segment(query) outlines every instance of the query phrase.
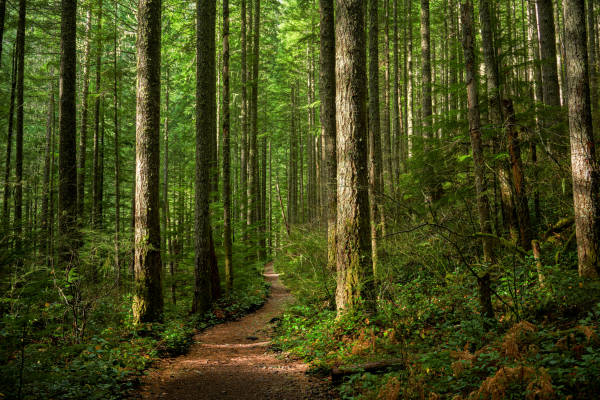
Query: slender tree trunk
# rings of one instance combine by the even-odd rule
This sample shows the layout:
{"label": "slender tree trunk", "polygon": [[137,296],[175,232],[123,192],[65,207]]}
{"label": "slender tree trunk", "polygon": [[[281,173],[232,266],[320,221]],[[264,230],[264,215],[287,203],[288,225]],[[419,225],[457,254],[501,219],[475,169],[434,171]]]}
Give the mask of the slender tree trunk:
{"label": "slender tree trunk", "polygon": [[51,70],[50,76],[51,74],[49,89],[48,113],[47,117],[46,136],[46,141],[44,157],[44,173],[42,194],[41,215],[41,223],[42,237],[44,241],[44,251],[47,258],[47,265],[49,265],[50,244],[49,240],[51,236],[50,234],[49,217],[50,212],[49,208],[51,164],[51,159],[54,112],[54,83],[53,70]]}
{"label": "slender tree trunk", "polygon": [[336,64],[336,111],[337,133],[337,196],[337,281],[336,302],[338,313],[357,306],[361,298],[365,302],[368,309],[374,309],[374,288],[371,249],[368,197],[367,124],[366,98],[367,94],[366,51],[363,4],[361,0],[336,0],[336,59],[345,61]]}
{"label": "slender tree trunk", "polygon": [[91,44],[91,36],[92,16],[91,5],[87,9],[85,39],[83,69],[83,89],[82,94],[81,117],[79,144],[78,173],[77,192],[78,215],[83,219],[84,211],[85,183],[87,142],[88,110],[90,70]]}
{"label": "slender tree trunk", "polygon": [[10,209],[9,204],[11,192],[10,176],[11,174],[11,162],[13,135],[14,113],[17,76],[16,44],[13,48],[12,67],[11,89],[8,122],[7,144],[6,149],[5,174],[4,179],[3,208],[3,215],[2,219],[6,229],[10,226]]}
{"label": "slender tree trunk", "polygon": [[135,324],[162,320],[163,306],[161,271],[159,204],[160,120],[160,90],[161,44],[161,0],[139,0],[138,5],[137,72],[136,139],[136,178],[135,201],[135,263],[134,268],[135,278],[133,304],[133,315]]}
{"label": "slender tree trunk", "polygon": [[[538,178],[537,151],[537,145],[541,131],[541,123],[538,106],[543,100],[542,76],[541,72],[539,46],[537,31],[537,18],[534,0],[528,0],[528,34],[529,46],[531,53],[531,61],[533,74],[533,79],[535,87],[533,93],[533,97],[535,104],[536,117],[535,118],[535,128],[534,137],[530,139],[530,155],[533,166],[532,177],[533,182],[537,182]],[[536,222],[539,222],[541,217],[540,208],[540,197],[537,185],[534,185],[534,209]]]}
{"label": "slender tree trunk", "polygon": [[[414,77],[413,42],[412,11],[413,9],[411,0],[406,0],[406,7],[407,5],[406,16],[409,20],[405,25],[405,39],[404,55],[407,71],[405,75],[406,81],[406,94],[407,122],[407,128],[406,132],[407,136],[407,151],[406,158],[411,157],[414,150],[414,131],[415,121],[414,98]],[[406,171],[406,166],[404,168]]]}
{"label": "slender tree trunk", "polygon": [[2,52],[3,35],[4,31],[5,16],[6,6],[6,0],[0,0],[0,58],[1,60]]}
{"label": "slender tree trunk", "polygon": [[558,77],[556,47],[556,39],[554,18],[553,5],[552,0],[536,0],[538,23],[538,38],[540,46],[540,55],[543,86],[543,101],[546,106],[550,107],[549,111],[544,109],[543,118],[544,127],[550,131],[550,135],[549,142],[555,146],[559,141],[555,135],[562,136],[560,133],[555,131],[554,126],[557,120],[557,111],[561,104]]}
{"label": "slender tree trunk", "polygon": [[114,258],[116,274],[117,274],[116,280],[117,288],[120,288],[121,281],[120,254],[120,196],[120,160],[119,137],[120,133],[119,120],[119,107],[118,76],[118,27],[118,1],[115,0],[114,4],[115,8],[114,33],[113,52],[114,50],[113,69],[114,81],[113,81],[114,131],[114,152],[115,190],[115,253]]}
{"label": "slender tree trunk", "polygon": [[390,0],[384,0],[384,81],[383,96],[384,100],[383,121],[382,135],[383,143],[383,164],[385,184],[387,184],[389,193],[391,193],[394,187],[394,177],[392,167],[392,146],[390,126],[390,55],[389,30],[390,8]]}
{"label": "slender tree trunk", "polygon": [[102,0],[99,1],[98,22],[97,20],[96,59],[95,96],[94,119],[93,154],[93,168],[92,199],[92,226],[95,228],[101,228],[102,223],[101,218],[101,200],[100,195],[101,191],[100,156],[100,131],[102,98],[103,96],[101,88],[102,60],[102,19],[103,17]]}
{"label": "slender tree trunk", "polygon": [[215,256],[209,208],[211,185],[210,166],[211,162],[210,141],[216,130],[216,96],[215,41],[216,2],[208,0],[197,0],[197,20],[196,31],[197,35],[196,104],[196,170],[195,185],[196,189],[195,200],[195,278],[194,296],[192,311],[196,313],[203,313],[210,309],[212,301],[218,297],[220,287],[215,287],[213,277],[217,261]]}
{"label": "slender tree trunk", "polygon": [[519,239],[521,247],[528,251],[531,247],[532,232],[527,198],[525,188],[525,182],[523,168],[520,152],[520,143],[516,127],[516,123],[512,101],[506,99],[504,102],[505,125],[512,175],[512,180],[515,194],[514,195],[515,205],[519,230]]}
{"label": "slender tree trunk", "polygon": [[260,26],[260,0],[254,0],[253,21],[252,72],[250,108],[251,128],[248,146],[249,150],[248,159],[248,208],[247,221],[248,225],[255,225],[258,221],[258,217],[260,205],[259,190],[260,184],[259,180],[258,139],[258,85],[259,63],[259,48]]}
{"label": "slender tree trunk", "polygon": [[24,87],[25,53],[25,38],[26,16],[26,0],[19,0],[19,12],[16,43],[16,70],[17,74],[16,93],[16,148],[15,171],[15,213],[14,222],[16,241],[16,248],[20,249],[23,219],[22,221],[23,189],[23,145],[24,123]]}
{"label": "slender tree trunk", "polygon": [[382,225],[380,219],[383,220],[382,197],[382,158],[379,104],[379,53],[378,49],[379,45],[378,40],[379,33],[378,16],[378,0],[369,0],[369,81],[369,106],[369,115],[368,119],[369,125],[369,193],[371,228],[371,236],[372,258],[374,276],[377,276],[378,250],[378,242],[381,236]]}
{"label": "slender tree trunk", "polygon": [[[475,33],[473,29],[473,9],[470,0],[466,0],[466,2],[461,4],[461,14],[464,57],[466,69],[466,77],[468,104],[468,116],[470,131],[470,137],[474,164],[475,182],[480,229],[483,234],[492,234],[492,229],[489,201],[487,195],[487,185],[485,177],[485,164],[482,141],[478,92],[478,76],[477,72],[478,66],[475,56]],[[477,278],[480,290],[480,297],[483,314],[488,318],[493,318],[494,314],[489,287],[489,273],[486,272],[483,277]],[[484,259],[485,263],[495,263],[495,258],[492,240],[488,237],[482,238]]]}
{"label": "slender tree trunk", "polygon": [[574,208],[578,254],[579,276],[587,278],[597,278],[600,274],[600,199],[599,188],[600,170],[596,158],[592,124],[589,85],[589,68],[586,47],[586,32],[584,4],[583,0],[562,0],[565,14],[567,75],[569,92],[568,99],[570,140],[571,144],[571,157],[573,184]]}
{"label": "slender tree trunk", "polygon": [[227,291],[230,295],[233,290],[234,275],[233,271],[232,252],[231,206],[230,157],[230,86],[229,59],[230,59],[229,40],[229,0],[223,0],[223,30],[222,34],[223,48],[223,94],[222,98],[223,128],[223,198],[224,221],[223,223],[224,233],[224,239],[223,244],[225,256],[225,276]]}
{"label": "slender tree trunk", "polygon": [[[240,206],[240,214],[242,219],[246,220],[247,198],[247,153],[248,121],[247,80],[247,48],[246,25],[246,0],[241,0],[241,132],[242,132],[240,145],[241,151],[240,160],[241,164],[240,169]],[[246,231],[244,228],[244,238],[248,239]]]}

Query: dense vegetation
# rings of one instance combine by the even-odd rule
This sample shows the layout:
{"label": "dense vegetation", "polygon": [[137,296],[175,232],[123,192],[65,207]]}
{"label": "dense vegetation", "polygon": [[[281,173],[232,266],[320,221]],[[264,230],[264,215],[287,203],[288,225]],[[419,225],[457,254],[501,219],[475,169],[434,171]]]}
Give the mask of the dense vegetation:
{"label": "dense vegetation", "polygon": [[[232,0],[183,2],[175,0],[0,0],[0,169],[2,198],[0,252],[0,398],[118,398],[128,396],[142,373],[156,358],[186,353],[194,332],[252,311],[264,303],[268,290],[259,272],[270,258],[298,300],[281,318],[273,346],[307,360],[315,374],[332,374],[343,398],[414,399],[595,398],[600,375],[600,172],[595,152],[599,111],[599,8],[594,0]],[[372,369],[366,363],[384,361],[386,368]]]}

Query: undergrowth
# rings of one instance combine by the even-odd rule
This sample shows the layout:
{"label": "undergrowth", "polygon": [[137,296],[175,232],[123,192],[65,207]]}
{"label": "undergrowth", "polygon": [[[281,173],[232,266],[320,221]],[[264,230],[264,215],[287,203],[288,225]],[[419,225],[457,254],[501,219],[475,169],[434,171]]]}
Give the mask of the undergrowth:
{"label": "undergrowth", "polygon": [[457,256],[449,253],[435,236],[416,232],[384,243],[379,277],[378,312],[371,316],[356,310],[336,318],[334,295],[335,272],[324,270],[326,251],[322,233],[298,229],[275,258],[275,267],[298,300],[286,312],[280,323],[275,343],[277,347],[309,362],[314,373],[328,374],[332,368],[361,365],[369,361],[394,360],[394,368],[380,373],[362,372],[346,376],[339,388],[342,399],[592,399],[600,393],[600,284],[581,281],[576,272],[576,254],[572,251],[563,253],[557,263],[551,252],[543,261],[544,282],[540,284],[534,259],[519,258],[507,251],[493,276],[495,320],[485,320],[481,317],[476,282]]}
{"label": "undergrowth", "polygon": [[[171,282],[165,282],[165,303],[164,322],[133,326],[130,295],[120,295],[128,291],[114,288],[94,288],[100,293],[87,310],[85,331],[80,335],[73,332],[68,308],[57,292],[50,268],[36,267],[18,277],[12,276],[9,283],[11,289],[0,298],[1,317],[0,324],[0,399],[117,399],[127,397],[131,389],[135,388],[143,371],[159,358],[179,355],[187,352],[197,331],[221,322],[238,318],[262,305],[267,297],[268,287],[261,275],[262,264],[251,265],[237,270],[234,291],[220,299],[209,313],[199,316],[190,314],[193,276],[191,254],[182,260],[177,272],[177,303],[173,304],[167,291]],[[128,279],[124,279],[124,286],[132,284]],[[245,265],[240,258],[238,265]]]}

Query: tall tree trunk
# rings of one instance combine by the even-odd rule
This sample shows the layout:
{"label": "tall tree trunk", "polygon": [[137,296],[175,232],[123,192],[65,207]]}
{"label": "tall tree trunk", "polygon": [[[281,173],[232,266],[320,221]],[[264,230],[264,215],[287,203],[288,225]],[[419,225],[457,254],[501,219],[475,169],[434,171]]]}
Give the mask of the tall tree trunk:
{"label": "tall tree trunk", "polygon": [[84,211],[85,184],[86,168],[87,138],[88,116],[89,86],[90,75],[91,41],[92,11],[89,5],[87,12],[86,20],[85,39],[83,69],[83,89],[82,94],[81,117],[79,144],[78,173],[77,192],[77,201],[78,213],[81,219],[83,219]]}
{"label": "tall tree trunk", "polygon": [[562,0],[565,14],[567,75],[569,92],[568,99],[570,140],[571,144],[571,157],[573,184],[574,208],[578,255],[579,276],[587,278],[597,278],[600,274],[600,199],[599,188],[600,170],[596,158],[592,124],[592,120],[589,87],[589,69],[586,48],[586,32],[584,4],[583,0]]}
{"label": "tall tree trunk", "polygon": [[10,209],[9,205],[11,190],[10,178],[11,172],[11,160],[13,136],[14,112],[17,75],[16,45],[13,46],[12,67],[11,89],[8,122],[6,154],[4,182],[3,203],[3,211],[2,218],[5,229],[10,226]]}
{"label": "tall tree trunk", "polygon": [[336,77],[337,171],[337,279],[336,302],[338,313],[359,305],[359,299],[365,301],[368,309],[374,309],[374,282],[372,265],[368,197],[367,124],[366,98],[367,94],[366,51],[363,4],[361,0],[336,0],[336,59],[345,61],[336,64]]}
{"label": "tall tree trunk", "polygon": [[[394,187],[394,177],[392,167],[392,146],[390,126],[390,55],[389,30],[390,8],[390,0],[384,0],[384,81],[383,96],[384,100],[383,121],[382,135],[383,141],[383,166],[385,179],[385,183],[388,187],[390,194]],[[396,48],[397,51],[397,44],[395,44]],[[397,33],[397,28],[395,32]]]}
{"label": "tall tree trunk", "polygon": [[58,206],[60,246],[59,251],[59,260],[63,267],[70,268],[76,261],[76,254],[77,248],[75,235],[77,219],[77,199],[76,195],[77,183],[76,158],[76,14],[76,0],[63,0],[61,14],[61,58],[59,92],[60,101],[59,116],[59,187]]}
{"label": "tall tree trunk", "polygon": [[[242,219],[246,220],[247,198],[247,156],[248,148],[247,144],[248,130],[248,112],[247,89],[247,52],[246,19],[246,0],[241,0],[241,133],[242,131],[240,147],[240,195],[240,215]],[[244,238],[247,238],[246,230],[244,228]]]}
{"label": "tall tree trunk", "polygon": [[560,132],[556,132],[554,126],[557,120],[556,113],[561,104],[558,77],[556,47],[556,39],[554,19],[553,4],[552,0],[536,0],[537,13],[538,19],[538,36],[540,47],[540,55],[543,86],[543,103],[551,109],[544,111],[543,121],[545,128],[550,130],[550,134],[549,143],[556,145],[559,141],[555,135],[561,136]]}
{"label": "tall tree trunk", "polygon": [[424,172],[424,178],[426,194],[426,202],[431,202],[437,195],[437,190],[434,186],[434,181],[433,164],[434,160],[431,156],[431,141],[434,136],[432,131],[433,121],[432,92],[431,44],[430,35],[430,4],[429,0],[421,0],[421,75],[422,83],[421,87],[422,93],[422,135],[425,165]]}
{"label": "tall tree trunk", "polygon": [[3,36],[4,30],[5,17],[6,5],[6,0],[0,0],[0,59],[1,61],[2,51]]}
{"label": "tall tree trunk", "polygon": [[195,283],[192,311],[196,313],[203,313],[210,309],[212,301],[218,297],[220,287],[215,286],[213,278],[217,263],[214,250],[209,206],[210,202],[211,180],[210,168],[211,162],[211,137],[215,135],[216,127],[215,27],[216,17],[216,2],[208,0],[197,0],[197,20],[196,31],[197,35],[196,102],[196,137],[195,200]]}
{"label": "tall tree trunk", "polygon": [[101,200],[100,195],[101,191],[100,154],[100,131],[102,98],[103,96],[101,88],[102,60],[102,29],[103,7],[102,0],[99,3],[96,39],[96,62],[95,93],[94,122],[93,153],[93,168],[92,199],[92,226],[95,228],[101,228],[102,223],[101,218]]}
{"label": "tall tree trunk", "polygon": [[229,0],[223,0],[223,29],[222,33],[223,49],[223,94],[222,98],[223,128],[223,161],[223,216],[224,220],[223,224],[224,234],[223,244],[225,257],[225,276],[227,291],[230,295],[233,290],[234,275],[233,271],[232,252],[231,204],[230,151],[230,84],[229,61],[230,57],[229,42]]}
{"label": "tall tree trunk", "polygon": [[[537,33],[537,18],[534,0],[528,0],[528,34],[529,46],[531,54],[531,60],[534,85],[533,97],[536,107],[535,128],[534,137],[530,139],[530,155],[533,166],[532,177],[533,182],[537,182],[538,178],[537,153],[537,148],[538,138],[541,133],[541,122],[537,105],[543,101],[543,95],[542,78],[540,62],[539,43]],[[538,185],[534,185],[534,209],[536,222],[539,222],[541,217],[540,208],[540,199]]]}
{"label": "tall tree trunk", "polygon": [[[406,107],[407,111],[406,114],[407,126],[406,131],[407,149],[406,158],[411,157],[414,150],[414,131],[415,121],[414,98],[414,71],[413,48],[413,38],[412,15],[413,8],[411,0],[406,0],[406,4],[407,8],[406,13],[407,22],[405,25],[405,35],[404,58],[407,70],[405,74],[406,83],[405,85]],[[406,170],[406,165],[404,165],[404,170]]]}
{"label": "tall tree trunk", "polygon": [[369,192],[371,231],[372,260],[374,276],[377,276],[378,249],[377,245],[381,235],[383,217],[382,200],[382,158],[379,104],[379,63],[378,38],[379,34],[378,15],[378,0],[369,0],[369,9],[368,13],[369,25],[369,97],[368,129],[369,133]]}
{"label": "tall tree trunk", "polygon": [[19,0],[19,12],[16,43],[17,74],[16,99],[16,148],[15,171],[15,214],[14,221],[16,241],[16,248],[20,248],[22,229],[23,182],[23,145],[24,123],[24,86],[25,42],[26,8],[26,0]]}
{"label": "tall tree trunk", "polygon": [[162,320],[163,306],[161,272],[159,203],[160,123],[160,91],[161,45],[161,0],[139,0],[138,5],[137,72],[136,139],[136,177],[135,200],[135,261],[134,270],[135,276],[133,306],[134,323],[154,322]]}
{"label": "tall tree trunk", "polygon": [[258,84],[259,62],[260,13],[260,0],[254,0],[253,21],[252,71],[250,106],[251,108],[250,114],[251,124],[250,136],[248,142],[249,153],[248,154],[248,199],[247,224],[251,226],[258,222],[258,217],[260,204],[259,191],[258,150],[258,145],[257,141],[258,133]]}
{"label": "tall tree trunk", "polygon": [[169,158],[168,154],[169,146],[169,117],[170,95],[170,66],[168,62],[165,65],[165,82],[166,86],[165,91],[165,110],[163,134],[164,149],[163,150],[163,167],[162,190],[162,207],[161,222],[163,235],[161,235],[161,249],[164,255],[162,260],[163,264],[163,269],[166,269],[167,261],[173,254],[169,254],[168,241],[169,236],[168,229],[169,229],[168,224],[169,200],[168,195],[169,185]]}
{"label": "tall tree trunk", "polygon": [[115,193],[115,253],[114,258],[116,274],[117,274],[116,280],[117,288],[120,288],[121,281],[120,252],[120,195],[120,160],[119,137],[120,133],[119,118],[119,110],[118,73],[118,24],[118,0],[114,0],[115,11],[114,30],[113,52],[114,50],[113,69],[114,80],[113,83],[114,130],[114,153]]}
{"label": "tall tree trunk", "polygon": [[[475,56],[475,33],[473,27],[473,9],[470,0],[466,0],[466,2],[461,4],[461,16],[463,37],[462,41],[466,71],[467,96],[468,108],[468,116],[470,131],[470,137],[474,164],[475,186],[476,190],[480,229],[483,234],[492,234],[492,228],[489,201],[487,195],[487,185],[485,175],[485,161],[483,151],[478,92],[478,66]],[[489,273],[486,272],[483,277],[478,277],[478,282],[480,289],[480,297],[483,314],[488,318],[493,318],[494,316],[489,288]],[[491,237],[482,237],[484,259],[485,263],[495,263],[495,257]]]}
{"label": "tall tree trunk", "polygon": [[[592,110],[596,110],[598,103],[598,77],[596,37],[596,25],[594,19],[594,6],[595,0],[587,0],[587,28],[589,67],[590,82],[591,104]],[[565,17],[566,19],[566,12]]]}
{"label": "tall tree trunk", "polygon": [[328,268],[333,271],[336,267],[336,236],[337,202],[336,178],[337,170],[336,145],[336,113],[335,40],[334,7],[333,0],[319,0],[320,12],[320,70],[319,80],[320,88],[319,92],[321,104],[320,106],[321,134],[324,139],[325,144],[323,153],[326,155],[325,159],[326,179],[322,184],[327,187],[327,198],[322,200],[326,203],[327,227]]}
{"label": "tall tree trunk", "polygon": [[48,110],[46,132],[46,141],[44,159],[44,173],[42,194],[41,217],[41,221],[42,237],[44,241],[44,246],[43,246],[48,265],[50,261],[50,244],[49,240],[51,236],[50,234],[51,228],[49,225],[49,214],[51,211],[49,208],[51,168],[51,159],[54,111],[54,83],[53,70],[51,70],[50,77],[49,93]]}

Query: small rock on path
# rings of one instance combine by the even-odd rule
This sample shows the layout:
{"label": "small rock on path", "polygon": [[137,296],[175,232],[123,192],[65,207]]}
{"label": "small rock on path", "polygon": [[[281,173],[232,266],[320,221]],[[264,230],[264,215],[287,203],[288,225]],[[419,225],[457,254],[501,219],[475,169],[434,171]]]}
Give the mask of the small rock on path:
{"label": "small rock on path", "polygon": [[303,399],[319,400],[324,399],[335,399],[336,395],[328,383],[317,378],[306,375],[307,366],[301,361],[277,358],[268,348],[272,335],[273,321],[277,321],[287,303],[293,299],[273,269],[273,263],[268,263],[265,267],[264,277],[271,283],[270,297],[261,309],[237,321],[217,325],[195,336],[193,344],[188,354],[177,358],[164,360],[143,379],[143,385],[137,399],[176,399],[180,400],[195,399],[251,400],[256,399],[290,400]]}

